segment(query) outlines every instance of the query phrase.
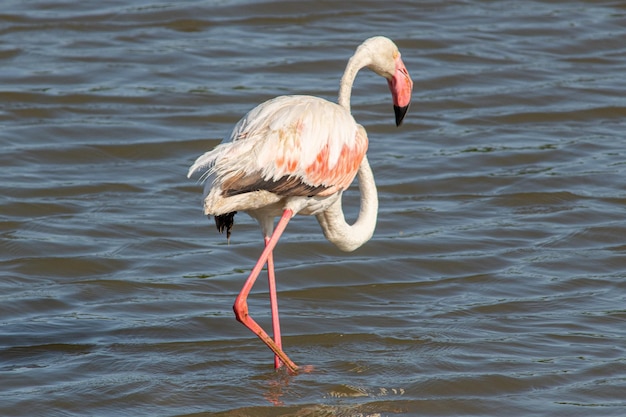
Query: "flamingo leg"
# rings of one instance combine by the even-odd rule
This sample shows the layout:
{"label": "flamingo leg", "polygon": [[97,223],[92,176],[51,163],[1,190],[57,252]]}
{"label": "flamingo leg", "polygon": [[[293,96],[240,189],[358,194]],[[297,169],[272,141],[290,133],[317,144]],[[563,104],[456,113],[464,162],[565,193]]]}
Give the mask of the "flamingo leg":
{"label": "flamingo leg", "polygon": [[[278,304],[276,284],[274,269],[273,254],[273,250],[269,255],[267,261],[268,283],[270,299],[273,333],[274,340],[279,349],[282,349],[282,345],[280,327],[278,309]],[[276,369],[281,368],[282,363],[277,355],[274,356],[274,364]],[[265,241],[266,247],[269,241],[269,238],[265,236]]]}
{"label": "flamingo leg", "polygon": [[293,214],[292,210],[286,209],[278,222],[274,231],[257,262],[251,272],[235,301],[233,308],[236,318],[249,329],[257,335],[274,353],[284,365],[288,367],[291,372],[297,372],[298,366],[286,355],[282,349],[250,316],[248,312],[247,298],[263,267],[270,257],[272,252]]}

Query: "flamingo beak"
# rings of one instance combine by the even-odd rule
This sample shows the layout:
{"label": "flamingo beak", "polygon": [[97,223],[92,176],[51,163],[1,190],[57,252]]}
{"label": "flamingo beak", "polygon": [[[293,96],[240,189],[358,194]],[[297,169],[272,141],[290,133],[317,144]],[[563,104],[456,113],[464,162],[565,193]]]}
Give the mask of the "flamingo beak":
{"label": "flamingo beak", "polygon": [[409,106],[409,105],[402,107],[401,107],[394,105],[394,109],[396,124],[396,126],[400,126],[408,110]]}
{"label": "flamingo beak", "polygon": [[395,71],[393,77],[387,81],[392,95],[396,122],[396,126],[400,126],[409,108],[413,86],[413,82],[399,54],[395,62]]}

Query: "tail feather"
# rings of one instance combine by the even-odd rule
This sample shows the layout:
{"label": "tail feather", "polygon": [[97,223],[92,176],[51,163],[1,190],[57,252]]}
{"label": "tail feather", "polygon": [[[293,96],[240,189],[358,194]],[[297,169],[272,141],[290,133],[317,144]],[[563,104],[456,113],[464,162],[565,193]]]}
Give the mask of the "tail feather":
{"label": "tail feather", "polygon": [[227,242],[229,243],[231,234],[231,231],[234,224],[234,217],[237,212],[236,211],[220,215],[214,216],[216,226],[219,233],[223,233],[225,229],[226,231]]}

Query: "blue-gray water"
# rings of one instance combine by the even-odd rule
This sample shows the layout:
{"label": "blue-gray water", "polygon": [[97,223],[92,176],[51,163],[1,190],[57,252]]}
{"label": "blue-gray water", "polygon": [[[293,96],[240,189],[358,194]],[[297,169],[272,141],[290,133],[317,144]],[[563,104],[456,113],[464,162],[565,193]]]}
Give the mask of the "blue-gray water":
{"label": "blue-gray water", "polygon": [[[624,416],[626,412],[626,140],[626,7],[620,1],[361,1],[347,2],[257,1],[8,1],[0,12],[0,141],[1,147],[0,416],[530,416]],[[312,94],[333,100],[347,59],[363,39],[380,33],[395,39],[416,85],[411,109],[402,128],[395,128],[386,82],[368,71],[359,75],[353,94],[353,115],[369,131],[369,157],[380,192],[379,222],[373,240],[352,254],[341,253],[325,240],[314,218],[292,220],[275,253],[285,350],[298,365],[313,365],[315,371],[294,376],[273,372],[271,352],[232,317],[232,303],[263,245],[256,223],[239,214],[230,247],[200,211],[201,186],[185,178],[187,168],[200,153],[212,148],[243,114],[263,100],[282,94]],[[260,279],[250,299],[251,312],[265,327],[270,323],[265,283]],[[348,215],[354,218],[359,200],[355,189],[343,198]]]}

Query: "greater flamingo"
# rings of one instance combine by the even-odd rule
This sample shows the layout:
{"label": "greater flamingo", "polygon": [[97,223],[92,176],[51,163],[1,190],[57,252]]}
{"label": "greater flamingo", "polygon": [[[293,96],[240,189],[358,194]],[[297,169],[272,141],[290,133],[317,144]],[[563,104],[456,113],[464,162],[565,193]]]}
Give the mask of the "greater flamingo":
{"label": "greater flamingo", "polygon": [[[229,138],[213,149],[199,157],[189,169],[188,177],[199,173],[201,181],[205,181],[203,200],[205,214],[214,216],[217,229],[221,232],[225,231],[229,241],[236,211],[244,211],[259,222],[264,236],[265,248],[247,279],[233,306],[236,318],[259,337],[275,354],[275,367],[279,368],[283,363],[294,374],[299,367],[282,351],[273,258],[273,250],[291,218],[296,214],[315,215],[326,238],[343,251],[353,251],[371,238],[376,224],[378,201],[373,175],[366,156],[368,141],[365,129],[355,121],[350,111],[350,94],[357,72],[364,67],[387,79],[392,96],[397,127],[401,124],[410,103],[413,84],[396,45],[389,38],[378,36],[363,41],[349,61],[340,83],[338,104],[312,96],[281,96],[267,101],[254,108],[236,124]],[[274,340],[248,314],[247,297],[266,262],[267,266]],[[347,225],[342,209],[341,194],[351,184],[357,173],[361,198],[358,218],[353,225]],[[275,227],[274,217],[281,217]]]}

